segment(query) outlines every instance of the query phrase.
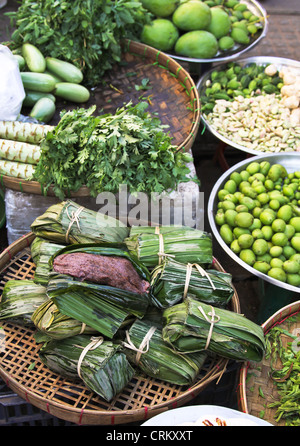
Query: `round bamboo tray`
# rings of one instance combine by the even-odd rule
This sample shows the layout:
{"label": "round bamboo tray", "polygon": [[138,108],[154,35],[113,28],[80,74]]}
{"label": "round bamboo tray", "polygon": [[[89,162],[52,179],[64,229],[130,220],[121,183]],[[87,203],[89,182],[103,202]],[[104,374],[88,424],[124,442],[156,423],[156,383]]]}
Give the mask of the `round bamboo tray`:
{"label": "round bamboo tray", "polygon": [[[188,388],[153,379],[145,375],[135,376],[122,392],[109,403],[105,401],[80,382],[69,380],[54,373],[41,362],[38,355],[39,346],[34,339],[34,329],[22,327],[7,321],[1,321],[0,336],[0,375],[6,385],[26,401],[58,418],[81,425],[104,425],[123,424],[144,421],[162,412],[184,405],[195,397],[213,381],[219,381],[226,370],[228,361],[224,358],[209,359],[198,376],[194,385]],[[35,237],[33,233],[29,233],[9,246],[0,256],[0,288],[1,292],[6,281],[12,279],[32,279],[36,268],[31,258],[30,245]],[[238,297],[235,291],[229,309],[240,314],[240,306]],[[225,271],[215,258],[214,266],[217,270]]]}
{"label": "round bamboo tray", "polygon": [[[102,84],[91,90],[91,95],[89,101],[80,105],[86,108],[96,104],[98,113],[115,113],[116,109],[123,106],[131,101],[134,105],[142,97],[149,103],[148,111],[159,118],[163,125],[167,125],[173,144],[183,151],[189,151],[194,143],[200,124],[200,104],[199,93],[193,80],[187,71],[176,61],[164,53],[141,43],[127,40],[122,43],[123,52],[120,62],[115,64],[111,70],[104,76]],[[29,181],[2,175],[0,179],[2,186],[18,191],[32,194],[54,196],[53,188],[49,187],[47,194],[39,182]],[[78,104],[57,101],[55,115],[49,125],[55,125],[59,122],[60,111],[74,109]],[[66,195],[71,198],[90,195],[89,189],[85,186],[76,191],[66,191]],[[141,89],[143,79],[149,79],[148,85],[150,89]]]}
{"label": "round bamboo tray", "polygon": [[[244,363],[240,371],[238,390],[238,395],[239,409],[244,412],[260,418],[263,412],[263,419],[276,426],[285,426],[285,420],[276,421],[276,408],[272,408],[268,407],[269,404],[279,400],[276,384],[269,375],[270,373],[270,359],[264,358],[259,364]],[[290,333],[297,332],[299,337],[300,327],[300,320],[293,322],[289,321],[290,317],[300,312],[300,301],[297,301],[282,308],[272,315],[262,326],[265,334],[271,330],[275,326],[279,324]],[[285,348],[288,342],[293,340],[287,336],[281,336],[283,345]],[[279,369],[281,368],[280,359],[274,366]]]}

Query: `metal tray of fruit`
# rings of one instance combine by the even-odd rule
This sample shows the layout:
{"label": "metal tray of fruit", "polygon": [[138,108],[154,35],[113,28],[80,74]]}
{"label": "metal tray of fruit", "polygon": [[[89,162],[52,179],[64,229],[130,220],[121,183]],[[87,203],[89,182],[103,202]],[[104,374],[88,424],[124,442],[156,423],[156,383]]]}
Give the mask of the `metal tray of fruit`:
{"label": "metal tray of fruit", "polygon": [[[276,57],[255,56],[241,59],[233,62],[243,67],[249,66],[250,64],[254,63],[261,66],[265,66],[269,64],[273,64],[280,70],[284,67],[291,67],[296,68],[300,70],[300,62],[295,60],[291,59]],[[245,152],[253,155],[257,155],[265,153],[275,153],[273,152],[262,152],[258,150],[252,149],[244,146],[219,133],[208,121],[207,117],[205,113],[201,113],[201,120],[207,129],[216,137],[222,141],[227,145]],[[196,85],[200,96],[205,95],[206,83],[211,76],[212,72],[217,70],[219,71],[223,70],[226,66],[228,62],[217,65],[213,68],[205,72],[199,80]]]}
{"label": "metal tray of fruit", "polygon": [[252,13],[260,18],[261,29],[255,34],[255,37],[252,37],[248,45],[236,44],[230,50],[224,51],[219,50],[215,56],[211,58],[205,59],[201,59],[188,57],[179,55],[174,52],[167,52],[171,57],[182,62],[197,63],[209,63],[226,61],[230,61],[238,58],[248,51],[252,49],[267,35],[268,29],[268,24],[267,13],[264,7],[260,3],[255,0],[242,0],[239,2],[245,4]]}
{"label": "metal tray of fruit", "polygon": [[211,192],[208,203],[208,220],[213,234],[217,241],[227,254],[236,262],[245,269],[259,278],[268,282],[276,286],[293,292],[300,293],[300,287],[294,286],[271,277],[257,270],[245,262],[236,254],[231,250],[230,246],[225,243],[221,236],[217,225],[215,221],[215,215],[217,211],[218,203],[218,191],[221,190],[230,177],[233,172],[240,172],[246,168],[251,163],[257,161],[257,162],[268,161],[271,165],[278,163],[285,167],[288,174],[300,169],[300,161],[299,154],[293,153],[283,153],[279,154],[260,155],[244,160],[228,169],[218,180],[215,184]]}

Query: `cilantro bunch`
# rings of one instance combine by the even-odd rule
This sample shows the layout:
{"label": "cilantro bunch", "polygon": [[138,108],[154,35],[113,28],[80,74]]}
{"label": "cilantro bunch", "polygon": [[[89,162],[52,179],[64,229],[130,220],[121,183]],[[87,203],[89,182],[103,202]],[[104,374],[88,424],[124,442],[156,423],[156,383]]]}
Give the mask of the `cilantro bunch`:
{"label": "cilantro bunch", "polygon": [[85,85],[91,87],[97,85],[101,80],[104,72],[110,69],[115,62],[119,62],[121,52],[120,41],[125,38],[137,40],[144,24],[150,20],[150,13],[144,9],[141,2],[129,0],[66,0],[62,1],[52,0],[35,1],[31,0],[23,0],[16,11],[6,13],[11,19],[11,23],[15,29],[8,44],[13,50],[19,47],[25,42],[29,42],[39,48],[45,57],[49,56],[63,59],[72,62],[83,70]]}
{"label": "cilantro bunch", "polygon": [[68,191],[76,191],[82,186],[88,186],[91,196],[95,196],[99,193],[105,191],[117,193],[120,185],[126,184],[128,192],[132,193],[136,192],[157,193],[175,189],[178,183],[191,180],[187,176],[190,171],[185,162],[192,159],[191,155],[181,153],[171,142],[171,137],[158,118],[151,116],[146,109],[148,104],[142,101],[135,105],[129,104],[117,110],[115,114],[106,114],[93,116],[97,106],[93,106],[88,109],[80,108],[61,113],[61,118],[57,126],[48,134],[41,144],[41,157],[36,167],[34,176],[46,189],[53,184],[55,194],[62,200]]}

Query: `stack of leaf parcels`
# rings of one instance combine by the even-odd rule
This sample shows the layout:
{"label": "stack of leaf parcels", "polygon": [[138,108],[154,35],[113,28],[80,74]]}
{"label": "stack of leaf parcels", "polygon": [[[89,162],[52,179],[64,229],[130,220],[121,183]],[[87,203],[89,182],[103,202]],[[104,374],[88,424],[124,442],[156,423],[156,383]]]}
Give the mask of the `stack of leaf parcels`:
{"label": "stack of leaf parcels", "polygon": [[212,254],[212,242],[211,235],[206,232],[199,230],[181,226],[182,227],[173,226],[151,227],[142,226],[131,228],[129,236],[125,241],[130,252],[134,253],[141,262],[148,267],[154,267],[163,262],[166,258],[170,258],[184,264],[191,263],[196,263],[204,267],[211,265],[213,259]]}
{"label": "stack of leaf parcels", "polygon": [[[102,397],[107,401],[111,401],[115,395],[121,391],[133,377],[134,371],[122,350],[121,346],[109,341],[102,340],[97,347],[97,338],[93,347],[93,338],[84,334],[66,338],[58,341],[53,339],[45,343],[40,350],[40,359],[52,370],[63,376],[73,379],[80,377],[87,387]],[[87,350],[80,363],[80,359],[84,349],[91,343],[91,348]]]}
{"label": "stack of leaf parcels", "polygon": [[45,287],[37,284],[32,280],[15,280],[13,279],[6,282],[4,286],[0,304],[0,320],[9,320],[20,325],[29,326],[34,325],[31,319],[33,312],[34,314],[35,309],[48,300]]}
{"label": "stack of leaf parcels", "polygon": [[244,361],[244,360],[261,361],[263,357],[265,349],[265,340],[263,331],[261,327],[246,318],[242,315],[224,309],[216,308],[188,297],[183,302],[168,308],[164,310],[163,316],[164,320],[163,335],[163,339],[171,345],[176,350],[183,353],[188,353],[206,350],[210,352],[226,358]]}
{"label": "stack of leaf parcels", "polygon": [[184,296],[186,286],[186,295],[205,303],[225,308],[230,301],[234,293],[234,289],[232,285],[232,278],[230,274],[214,269],[208,269],[204,270],[197,265],[190,264],[190,275],[188,275],[188,269],[187,265],[174,261],[170,259],[166,259],[164,263],[156,267],[152,273],[151,283],[152,287],[153,303],[160,308],[166,308],[180,302]]}
{"label": "stack of leaf parcels", "polygon": [[88,243],[105,241],[106,242],[122,242],[128,234],[128,228],[120,221],[96,211],[90,210],[70,200],[68,200],[48,207],[44,214],[35,219],[31,226],[32,232],[38,236],[47,239],[60,243]]}

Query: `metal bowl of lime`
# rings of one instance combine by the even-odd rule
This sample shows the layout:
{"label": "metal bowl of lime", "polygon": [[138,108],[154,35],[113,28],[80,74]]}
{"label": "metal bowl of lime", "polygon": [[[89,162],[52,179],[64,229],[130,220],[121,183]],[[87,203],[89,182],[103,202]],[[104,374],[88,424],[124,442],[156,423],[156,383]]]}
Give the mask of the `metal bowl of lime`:
{"label": "metal bowl of lime", "polygon": [[[284,154],[273,154],[256,156],[238,163],[230,168],[221,176],[212,189],[208,203],[208,219],[214,237],[228,255],[241,266],[257,277],[279,287],[298,293],[300,292],[300,269],[292,271],[288,269],[284,270],[283,265],[285,261],[295,259],[300,251],[300,247],[292,243],[292,238],[296,236],[299,243],[300,227],[289,233],[292,217],[300,215],[300,207],[295,198],[287,195],[283,201],[276,196],[279,205],[271,202],[277,192],[282,195],[282,186],[291,183],[293,179],[298,189],[298,177],[293,177],[298,170],[300,179],[300,159],[299,154],[293,153]],[[249,166],[264,166],[265,170],[268,166],[268,162],[270,167],[281,165],[285,170],[285,181],[282,176],[282,183],[279,187],[279,179],[265,185],[266,180],[273,177],[264,171],[264,180],[261,176],[262,170],[258,171],[256,176]],[[274,224],[274,231],[267,230],[259,235],[259,231],[265,226],[272,229],[273,220],[282,220],[283,211],[278,211],[282,207],[294,204],[291,218],[284,217],[285,225],[278,231]],[[237,175],[246,182],[243,187],[250,184],[252,190],[258,183],[253,184],[254,179],[263,183],[264,189],[255,189],[256,195],[245,195],[247,189],[242,189],[245,193],[241,193],[241,185],[236,179]],[[233,230],[237,226],[242,227],[240,220],[235,218],[238,213],[252,214],[251,225],[243,225],[245,231]],[[222,208],[224,200],[231,201],[231,205],[224,206],[223,211],[227,208],[234,211],[227,213],[227,219],[221,220],[217,218],[217,213]],[[227,183],[234,178],[238,186],[235,193],[233,188],[228,194],[224,192]],[[246,233],[252,235],[252,243],[248,241],[248,245],[241,243],[239,238],[242,233]],[[233,223],[229,224],[232,233],[231,237],[221,231],[222,225],[230,223],[230,217]],[[254,242],[263,238],[266,251],[257,251],[258,244],[254,247]],[[269,214],[265,214],[262,220],[261,211],[271,208],[275,214],[266,223],[265,218],[269,218]],[[277,249],[278,237],[273,238],[274,234],[287,232],[283,243],[281,238],[279,249]],[[277,269],[271,272],[272,268],[280,268],[286,273],[279,276],[273,273],[279,273]],[[242,195],[252,198],[254,205],[248,200],[242,200]],[[294,197],[300,195],[296,190]],[[241,256],[241,251],[246,251],[247,257],[244,252]],[[243,173],[248,170],[248,176]],[[259,230],[253,234],[254,229]],[[285,266],[291,266],[290,262]],[[265,196],[260,197],[264,192]],[[272,246],[276,247],[271,251]],[[300,218],[296,218],[299,223]]]}

